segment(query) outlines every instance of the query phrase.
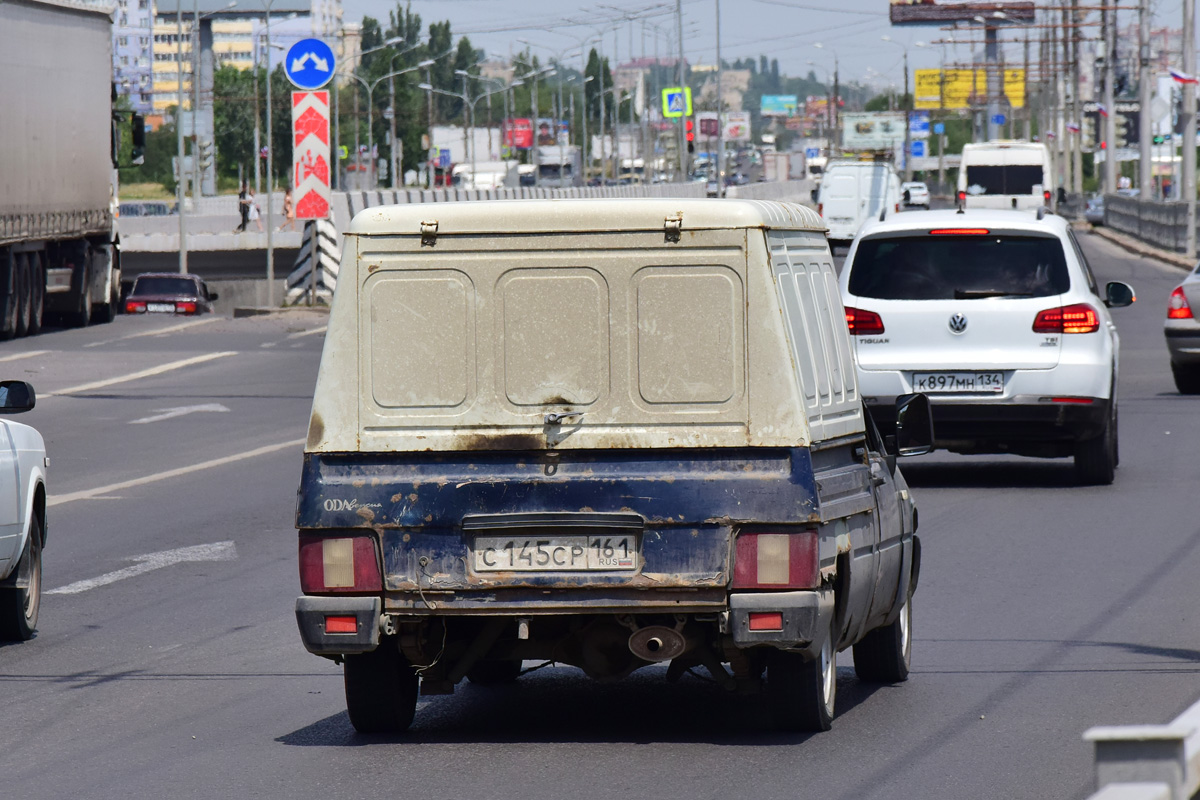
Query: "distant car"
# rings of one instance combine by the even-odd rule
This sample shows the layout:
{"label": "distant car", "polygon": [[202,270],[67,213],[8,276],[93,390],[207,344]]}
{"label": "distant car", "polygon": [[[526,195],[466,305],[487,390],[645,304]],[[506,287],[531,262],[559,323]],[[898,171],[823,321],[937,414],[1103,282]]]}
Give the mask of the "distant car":
{"label": "distant car", "polygon": [[906,182],[901,184],[901,191],[902,201],[904,205],[909,207],[918,206],[928,209],[930,205],[930,192],[927,186],[924,182]]}
{"label": "distant car", "polygon": [[886,411],[895,398],[913,392],[927,393],[932,403],[935,445],[957,453],[1007,453],[1037,457],[1073,457],[1082,484],[1111,484],[1118,459],[1117,383],[1119,338],[1108,309],[1132,304],[1133,288],[1116,281],[1099,288],[1067,221],[1063,217],[1008,210],[968,209],[963,213],[943,211],[899,215],[867,223],[856,238],[846,259],[840,282],[862,393],[885,435],[895,421]]}
{"label": "distant car", "polygon": [[212,302],[218,298],[217,293],[209,291],[205,282],[195,275],[174,273],[146,273],[138,276],[125,300],[124,309],[126,314],[161,313],[192,315],[213,312]]}
{"label": "distant car", "polygon": [[1104,221],[1104,199],[1103,195],[1095,195],[1087,201],[1084,214],[1086,221],[1093,225],[1103,225]]}
{"label": "distant car", "polygon": [[[21,641],[31,639],[36,629],[40,604],[42,569],[41,553],[45,543],[46,525],[46,470],[48,465],[43,438],[34,427],[0,418],[0,641]],[[0,416],[30,411],[35,405],[35,394],[32,386],[22,381],[0,381]]]}
{"label": "distant car", "polygon": [[1175,384],[1180,394],[1200,394],[1200,323],[1195,314],[1200,308],[1200,265],[1170,294],[1164,329]]}

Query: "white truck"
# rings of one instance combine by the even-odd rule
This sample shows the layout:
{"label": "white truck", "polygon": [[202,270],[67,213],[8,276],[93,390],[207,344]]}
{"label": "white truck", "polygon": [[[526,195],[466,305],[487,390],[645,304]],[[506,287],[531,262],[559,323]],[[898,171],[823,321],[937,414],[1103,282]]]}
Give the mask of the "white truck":
{"label": "white truck", "polygon": [[[0,4],[0,69],[6,77],[0,84],[0,206],[0,339],[37,334],[46,314],[59,314],[68,325],[85,326],[93,320],[111,321],[120,301],[120,246],[116,216],[116,166],[119,137],[113,107],[111,6],[94,0],[13,0]],[[141,118],[132,116],[134,163],[138,163],[143,134]]]}

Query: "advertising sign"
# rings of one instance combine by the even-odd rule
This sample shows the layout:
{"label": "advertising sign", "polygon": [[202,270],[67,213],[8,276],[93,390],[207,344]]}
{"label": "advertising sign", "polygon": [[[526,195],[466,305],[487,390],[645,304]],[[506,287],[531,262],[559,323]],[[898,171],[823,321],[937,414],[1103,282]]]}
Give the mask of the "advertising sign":
{"label": "advertising sign", "polygon": [[789,117],[795,115],[798,107],[798,95],[761,95],[761,116],[778,116]]}
{"label": "advertising sign", "polygon": [[297,219],[327,219],[330,214],[331,193],[330,182],[330,116],[328,91],[292,92],[293,161],[292,178],[295,200],[295,215]]}
{"label": "advertising sign", "polygon": [[505,146],[520,149],[528,149],[532,147],[534,135],[532,121],[528,118],[511,118],[504,120],[502,127],[502,141]]}
{"label": "advertising sign", "polygon": [[863,112],[859,113],[843,113],[841,117],[843,130],[843,145],[846,149],[877,150],[890,149],[903,142],[905,137],[905,116],[903,112]]}
{"label": "advertising sign", "polygon": [[725,124],[724,137],[726,141],[751,141],[751,117],[749,111],[730,111],[725,113]]}
{"label": "advertising sign", "polygon": [[937,26],[958,22],[971,23],[980,15],[1009,22],[1032,23],[1035,19],[1035,3],[1030,0],[1009,0],[1000,2],[954,3],[939,4],[934,0],[891,0],[889,8],[889,20],[893,26]]}
{"label": "advertising sign", "polygon": [[[973,105],[982,105],[986,103],[987,81],[987,70],[950,69],[943,71],[936,69],[915,69],[914,106],[918,109],[965,109]],[[1025,106],[1025,74],[1023,69],[1005,69],[1003,77],[1004,93],[1011,108],[1020,108]]]}
{"label": "advertising sign", "polygon": [[559,144],[568,144],[569,134],[569,123],[565,119],[558,122],[557,138],[555,132],[556,122],[551,118],[540,118],[537,120],[536,141],[538,146],[551,146]]}

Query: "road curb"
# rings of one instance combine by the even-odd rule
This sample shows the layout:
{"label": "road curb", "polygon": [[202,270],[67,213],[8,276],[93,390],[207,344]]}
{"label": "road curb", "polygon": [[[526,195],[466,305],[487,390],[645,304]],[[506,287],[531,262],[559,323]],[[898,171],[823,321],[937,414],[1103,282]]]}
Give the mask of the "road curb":
{"label": "road curb", "polygon": [[1196,265],[1183,255],[1163,250],[1146,244],[1126,235],[1118,233],[1102,227],[1092,226],[1090,231],[1093,235],[1098,235],[1131,252],[1144,257],[1153,258],[1169,265],[1190,272]]}
{"label": "road curb", "polygon": [[312,306],[301,305],[286,307],[234,307],[233,318],[241,318],[279,314],[285,314],[301,312],[314,312],[327,315],[329,311],[328,306]]}

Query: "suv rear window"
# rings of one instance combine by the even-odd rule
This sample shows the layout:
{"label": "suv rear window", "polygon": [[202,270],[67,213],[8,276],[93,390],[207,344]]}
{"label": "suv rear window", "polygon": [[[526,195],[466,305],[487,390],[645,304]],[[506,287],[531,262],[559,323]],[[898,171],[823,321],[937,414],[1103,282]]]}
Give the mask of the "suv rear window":
{"label": "suv rear window", "polygon": [[851,269],[848,287],[850,294],[867,298],[897,300],[979,299],[994,297],[1044,297],[1065,293],[1071,285],[1061,242],[1055,237],[1002,235],[934,235],[866,238],[860,242]]}
{"label": "suv rear window", "polygon": [[1034,194],[1034,186],[1044,186],[1043,169],[1041,165],[967,165],[967,194],[972,195],[1023,195]]}

